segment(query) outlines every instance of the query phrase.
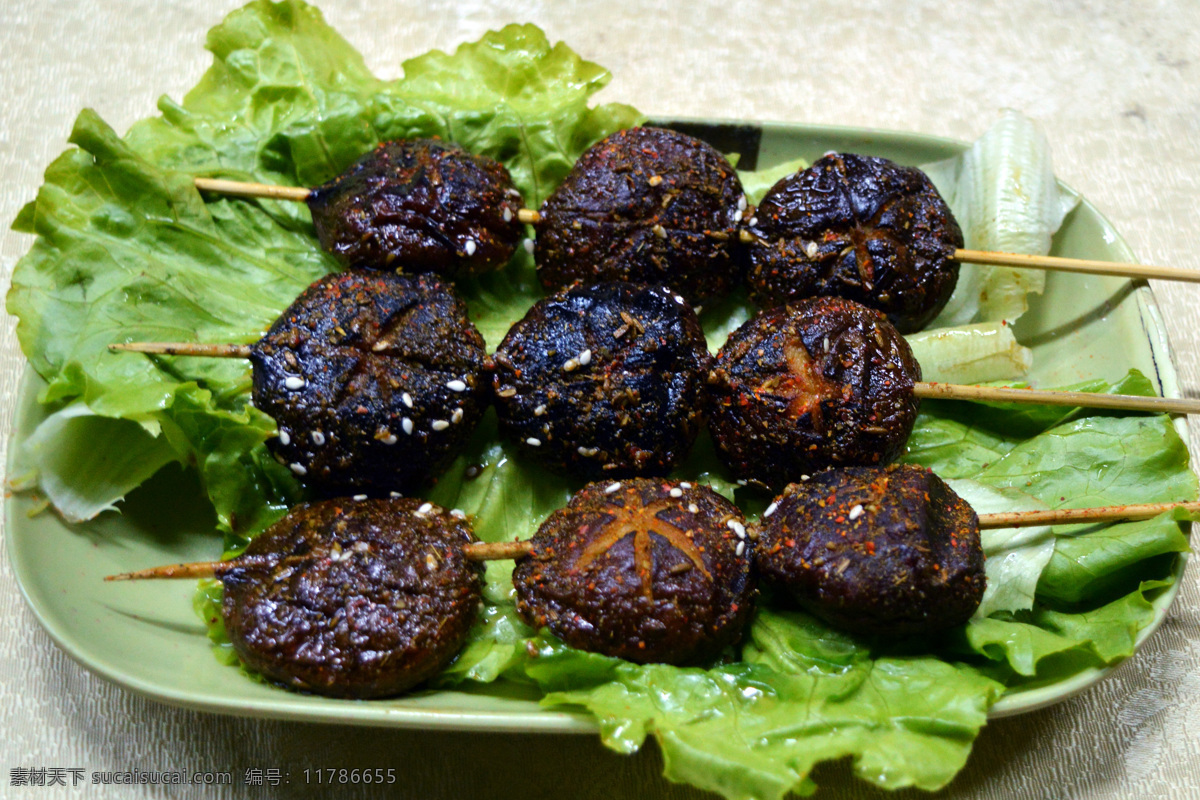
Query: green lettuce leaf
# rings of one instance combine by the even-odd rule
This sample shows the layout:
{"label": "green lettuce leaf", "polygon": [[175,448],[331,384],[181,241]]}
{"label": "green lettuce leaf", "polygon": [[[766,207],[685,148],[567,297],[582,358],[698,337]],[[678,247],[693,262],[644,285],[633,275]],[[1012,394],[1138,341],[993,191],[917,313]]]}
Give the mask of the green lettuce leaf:
{"label": "green lettuce leaf", "polygon": [[1003,687],[967,665],[947,663],[933,657],[870,657],[863,646],[803,615],[760,611],[741,662],[706,670],[629,663],[575,651],[546,636],[534,640],[536,656],[529,659],[524,671],[548,693],[543,702],[550,705],[583,706],[597,717],[605,744],[623,753],[637,749],[647,735],[654,735],[663,756],[666,776],[733,798],[781,798],[789,792],[810,793],[816,788],[809,776],[816,763],[851,756],[858,776],[884,788],[918,787],[931,790],[944,786],[962,766],[989,707]]}
{"label": "green lettuce leaf", "polygon": [[[70,140],[77,146],[52,164],[37,198],[20,216],[16,226],[39,237],[16,268],[6,307],[19,318],[18,337],[32,365],[48,384],[41,398],[56,407],[79,400],[95,415],[136,421],[155,436],[163,432],[176,460],[198,466],[223,528],[245,534],[260,529],[300,495],[294,480],[271,464],[261,444],[275,429],[271,420],[247,405],[249,366],[240,360],[131,356],[106,351],[113,340],[253,342],[308,283],[337,266],[319,249],[303,204],[201,198],[191,184],[196,174],[309,186],[327,180],[383,139],[441,135],[505,162],[529,201],[539,200],[593,140],[639,120],[636,111],[618,104],[590,108],[586,101],[609,79],[604,69],[582,60],[563,45],[552,46],[534,26],[510,26],[450,55],[433,53],[405,63],[405,78],[383,83],[368,73],[358,53],[325,24],[317,10],[299,2],[255,2],[234,13],[207,37],[215,64],[181,103],[163,98],[160,117],[137,123],[122,139],[91,111],[81,113]],[[491,345],[536,295],[529,258],[524,253],[513,268],[463,288]]]}

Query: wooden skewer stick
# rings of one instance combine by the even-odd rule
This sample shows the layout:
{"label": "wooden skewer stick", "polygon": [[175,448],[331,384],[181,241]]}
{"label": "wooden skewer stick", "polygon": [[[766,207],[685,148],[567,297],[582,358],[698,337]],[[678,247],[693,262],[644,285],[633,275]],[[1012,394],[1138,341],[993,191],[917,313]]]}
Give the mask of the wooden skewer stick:
{"label": "wooden skewer stick", "polygon": [[248,182],[242,182],[223,179],[215,179],[196,177],[193,182],[198,190],[239,197],[273,199],[303,202],[307,200],[311,193],[309,188],[280,186]]}
{"label": "wooden skewer stick", "polygon": [[249,345],[223,344],[179,343],[130,342],[128,343],[115,343],[107,345],[110,351],[122,351],[164,355],[233,358],[249,358],[253,348]]}
{"label": "wooden skewer stick", "polygon": [[914,384],[914,393],[921,398],[1014,403],[1026,403],[1078,407],[1103,408],[1164,413],[1187,414],[1200,414],[1200,400],[1084,392],[1054,391],[1000,387],[992,387],[937,383],[919,382]]}
{"label": "wooden skewer stick", "polygon": [[1058,271],[1134,278],[1167,280],[1200,283],[1200,270],[1182,268],[1078,259],[962,249],[956,249],[953,258],[960,262],[1020,268],[1034,268]]}
{"label": "wooden skewer stick", "polygon": [[[237,569],[273,566],[279,559],[269,556],[242,556],[237,558],[221,561],[191,562],[159,566],[131,572],[105,576],[104,581],[116,581],[154,579],[174,579],[216,577]],[[476,542],[465,545],[463,549],[464,555],[469,561],[480,561],[515,559],[532,554],[532,544],[528,541],[508,541],[491,543]]]}
{"label": "wooden skewer stick", "polygon": [[[1019,268],[1027,268],[1145,279],[1156,279],[1200,283],[1200,270],[1125,263],[961,249],[954,250],[953,259],[960,262]],[[309,197],[311,190],[298,187],[287,187],[220,179],[194,178],[197,189],[233,196],[302,201]],[[541,221],[540,211],[524,208],[517,211],[517,219],[522,223],[536,225]],[[756,236],[744,229],[738,233],[743,242],[758,241]]]}
{"label": "wooden skewer stick", "polygon": [[[941,383],[917,382],[914,386],[914,393],[920,398],[1041,404],[1074,407],[1102,408],[1157,413],[1200,414],[1200,400],[1091,393],[975,386]],[[109,344],[109,350],[180,356],[248,358],[252,350],[251,345],[218,344],[131,342]]]}
{"label": "wooden skewer stick", "polygon": [[979,528],[986,529],[1095,522],[1133,521],[1149,519],[1165,512],[1181,509],[1191,513],[1200,513],[1200,502],[1183,502],[1179,503],[1135,504],[1089,508],[1040,510],[1042,511],[1007,512],[979,515]]}

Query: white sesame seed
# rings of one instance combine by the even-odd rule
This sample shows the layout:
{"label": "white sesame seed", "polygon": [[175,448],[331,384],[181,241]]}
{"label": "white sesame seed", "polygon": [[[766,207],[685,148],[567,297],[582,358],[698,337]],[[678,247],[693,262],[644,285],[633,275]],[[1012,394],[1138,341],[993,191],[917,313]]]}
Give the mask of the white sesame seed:
{"label": "white sesame seed", "polygon": [[802,482],[810,480],[810,476],[806,474],[802,474],[800,477]]}
{"label": "white sesame seed", "polygon": [[610,494],[615,492],[620,489],[622,483],[618,482],[614,482],[606,487],[604,491],[605,494]]}
{"label": "white sesame seed", "polygon": [[827,354],[830,350],[830,343],[827,336],[823,338],[823,349]]}
{"label": "white sesame seed", "polygon": [[700,315],[701,314],[703,310],[703,306],[702,305],[698,305],[693,307],[693,311],[696,315]]}
{"label": "white sesame seed", "polygon": [[406,407],[410,408],[414,408],[413,398],[410,393],[404,392],[401,397],[402,401]]}
{"label": "white sesame seed", "polygon": [[662,239],[665,239],[667,234],[665,229],[661,224],[656,224],[651,229],[655,236]]}
{"label": "white sesame seed", "polygon": [[299,463],[289,463],[289,469],[295,474],[299,476],[303,476],[307,473],[307,469],[303,465]]}
{"label": "white sesame seed", "polygon": [[395,491],[391,491],[389,494],[390,498],[394,499],[398,499],[402,497],[401,493]]}
{"label": "white sesame seed", "polygon": [[412,420],[406,417],[402,419],[401,425],[402,429],[405,434],[410,435],[413,433],[414,426]]}
{"label": "white sesame seed", "polygon": [[364,553],[370,550],[370,546],[367,542],[359,541],[354,544],[352,548],[355,552]]}
{"label": "white sesame seed", "polygon": [[681,305],[685,305],[685,302],[682,296],[678,295],[674,295],[674,298],[675,302]]}
{"label": "white sesame seed", "polygon": [[368,496],[365,494],[357,494],[353,496],[352,495],[352,499],[356,501],[362,501],[366,500]]}
{"label": "white sesame seed", "polygon": [[742,218],[744,213],[744,209],[738,208],[733,208],[730,213],[731,223],[736,225]]}
{"label": "white sesame seed", "polygon": [[777,510],[778,506],[778,501],[771,503],[764,512],[763,515],[764,518],[771,516]]}
{"label": "white sesame seed", "polygon": [[538,447],[541,445],[541,441],[534,437],[530,437],[525,440],[527,445],[534,447]]}
{"label": "white sesame seed", "polygon": [[568,372],[572,372],[576,370],[579,366],[579,362],[575,359],[572,358],[567,360],[562,366],[563,371]]}
{"label": "white sesame seed", "polygon": [[523,246],[527,253],[533,254],[534,250],[534,240],[531,238],[525,238],[523,241]]}
{"label": "white sesame seed", "polygon": [[466,518],[466,514],[463,510],[455,508],[456,509],[451,509],[450,514],[453,518],[461,520]]}
{"label": "white sesame seed", "polygon": [[457,408],[452,412],[451,419],[451,423],[456,424],[461,421],[464,415],[462,408]]}
{"label": "white sesame seed", "polygon": [[394,445],[398,440],[394,433],[388,432],[380,440],[383,444],[388,445]]}
{"label": "white sesame seed", "polygon": [[670,489],[669,495],[674,498],[682,497],[683,490],[677,487]]}
{"label": "white sesame seed", "polygon": [[745,550],[745,541],[739,541],[735,550],[735,555],[740,557],[744,554]]}
{"label": "white sesame seed", "polygon": [[304,388],[306,384],[306,382],[304,378],[296,376],[290,376],[285,379],[284,384],[285,388],[289,390],[298,390]]}
{"label": "white sesame seed", "polygon": [[804,248],[806,255],[810,258],[815,258],[819,251],[819,247],[815,241],[810,241],[805,244]]}
{"label": "white sesame seed", "polygon": [[688,506],[688,511],[693,514],[699,513],[699,507],[694,503],[690,503]]}
{"label": "white sesame seed", "polygon": [[748,201],[746,195],[742,194],[739,198],[737,203],[737,207],[738,211],[745,211],[748,206]]}
{"label": "white sesame seed", "polygon": [[848,516],[850,520],[854,520],[861,516],[864,512],[863,506],[860,504],[856,504],[849,512]]}
{"label": "white sesame seed", "polygon": [[756,226],[758,222],[757,218],[756,216],[749,218],[748,224],[751,226]]}
{"label": "white sesame seed", "polygon": [[748,485],[748,481],[745,479],[738,479],[735,483],[739,486],[744,487]]}
{"label": "white sesame seed", "polygon": [[513,218],[512,210],[505,206],[502,214],[504,222],[511,222]]}
{"label": "white sesame seed", "polygon": [[431,429],[435,431],[441,431],[446,429],[450,427],[450,422],[445,420],[433,420],[430,425]]}
{"label": "white sesame seed", "polygon": [[423,515],[428,513],[434,509],[432,503],[426,502],[417,509],[416,513]]}
{"label": "white sesame seed", "polygon": [[503,386],[496,392],[499,397],[504,398],[514,397],[517,392],[516,388],[512,386]]}
{"label": "white sesame seed", "polygon": [[477,246],[473,239],[468,239],[465,244],[464,249],[467,255],[470,256],[476,252]]}
{"label": "white sesame seed", "polygon": [[746,534],[744,525],[739,521],[735,519],[731,519],[727,522],[727,526],[737,535],[739,539],[744,539]]}
{"label": "white sesame seed", "polygon": [[520,191],[515,188],[510,188],[506,190],[508,194],[517,198],[521,197]]}
{"label": "white sesame seed", "polygon": [[446,383],[446,387],[455,392],[465,392],[468,388],[467,384],[461,380],[455,379]]}
{"label": "white sesame seed", "polygon": [[578,454],[584,457],[590,457],[594,456],[599,452],[597,448],[580,446],[576,448]]}
{"label": "white sesame seed", "polygon": [[680,482],[679,487],[685,490],[690,490],[693,485],[689,482]]}
{"label": "white sesame seed", "polygon": [[326,438],[322,431],[316,430],[311,432],[310,437],[313,443],[318,446],[323,446],[326,442]]}
{"label": "white sesame seed", "polygon": [[284,430],[280,430],[278,436],[281,445],[286,446],[290,445],[291,441],[290,434]]}
{"label": "white sesame seed", "polygon": [[591,361],[592,353],[591,349],[585,349],[578,354],[576,358],[579,365],[584,366],[588,365]]}
{"label": "white sesame seed", "polygon": [[533,412],[535,416],[540,416],[546,414],[546,407],[543,403],[535,407],[534,412]]}

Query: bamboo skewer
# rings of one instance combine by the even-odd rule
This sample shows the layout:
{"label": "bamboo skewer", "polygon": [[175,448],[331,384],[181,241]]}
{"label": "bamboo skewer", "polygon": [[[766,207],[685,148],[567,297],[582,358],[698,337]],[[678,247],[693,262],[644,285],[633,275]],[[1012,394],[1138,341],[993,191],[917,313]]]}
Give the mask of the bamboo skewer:
{"label": "bamboo skewer", "polygon": [[[978,515],[979,529],[989,529],[1096,522],[1135,521],[1149,519],[1163,513],[1181,509],[1191,513],[1200,513],[1200,502],[1136,504],[1089,508],[994,513]],[[237,569],[272,566],[277,559],[265,556],[241,557],[228,560],[172,564],[108,576],[103,580],[112,581],[216,577]],[[463,549],[464,556],[470,561],[485,561],[523,558],[532,555],[533,547],[529,540],[487,543],[481,542],[466,544]]]}
{"label": "bamboo skewer", "polygon": [[[1178,414],[1200,414],[1200,400],[1082,392],[1056,391],[919,382],[914,384],[914,394],[920,398],[1036,404]],[[248,358],[252,351],[251,345],[218,344],[130,342],[109,344],[109,350],[178,356]]]}
{"label": "bamboo skewer", "polygon": [[[1200,283],[1200,270],[1127,263],[973,250],[960,248],[954,251],[952,258],[959,262],[1016,268],[1027,268],[1143,279],[1167,280]],[[239,197],[273,199],[304,202],[311,194],[311,189],[221,179],[195,178],[194,183],[199,190]],[[537,225],[541,220],[540,212],[534,209],[522,208],[517,211],[517,219],[524,224]],[[743,229],[738,236],[744,242],[757,241],[756,236]]]}
{"label": "bamboo skewer", "polygon": [[1090,508],[1056,509],[1016,512],[1002,512],[979,515],[979,529],[988,529],[1095,522],[1135,521],[1149,519],[1165,512],[1181,509],[1190,513],[1200,513],[1200,500],[1191,502],[1148,504],[1133,504]]}
{"label": "bamboo skewer", "polygon": [[[267,556],[240,557],[221,561],[192,562],[166,565],[130,572],[106,576],[104,581],[116,581],[154,579],[175,579],[217,577],[237,569],[273,566],[279,559]],[[467,544],[463,548],[464,557],[472,561],[481,561],[513,559],[530,555],[533,547],[529,541],[509,541],[490,543],[479,542]]]}
{"label": "bamboo skewer", "polygon": [[137,352],[148,354],[180,356],[214,357],[225,358],[250,358],[253,346],[232,344],[210,344],[181,342],[175,343],[140,342],[108,344],[109,351]]}
{"label": "bamboo skewer", "polygon": [[938,383],[919,382],[914,384],[914,392],[919,398],[1040,404],[1075,407],[1101,408],[1177,414],[1200,414],[1200,400],[1144,396],[1068,391],[1055,391],[999,387],[993,387]]}

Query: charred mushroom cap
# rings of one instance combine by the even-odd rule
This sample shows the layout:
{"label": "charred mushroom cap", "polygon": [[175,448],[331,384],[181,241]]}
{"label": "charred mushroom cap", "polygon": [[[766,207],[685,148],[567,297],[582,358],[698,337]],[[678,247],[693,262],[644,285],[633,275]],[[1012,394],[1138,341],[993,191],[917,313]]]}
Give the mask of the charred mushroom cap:
{"label": "charred mushroom cap", "polygon": [[508,333],[496,351],[493,389],[502,433],[529,457],[582,478],[664,474],[684,458],[704,423],[704,384],[711,359],[701,327],[691,307],[669,288],[611,282],[578,287],[539,301]]}
{"label": "charred mushroom cap", "polygon": [[739,226],[746,201],[736,172],[719,152],[700,140],[666,129],[636,128],[616,132],[586,151],[563,182],[542,206],[534,253],[540,280],[548,290],[557,290],[579,281],[586,283],[615,280],[670,286],[693,303],[730,294],[740,280],[741,270],[737,255]]}
{"label": "charred mushroom cap", "polygon": [[829,466],[884,465],[901,456],[916,419],[919,404],[912,387],[922,374],[907,342],[881,314],[851,301],[837,298],[816,298],[763,312],[736,330],[721,350],[709,375],[710,427],[720,458],[736,476],[776,489]]}
{"label": "charred mushroom cap", "polygon": [[808,480],[788,486],[760,522],[756,566],[764,581],[789,595],[810,612],[837,627],[857,633],[887,637],[923,636],[965,623],[979,606],[986,584],[977,517],[971,507],[932,472],[909,464],[882,468],[851,468],[821,472]]}
{"label": "charred mushroom cap", "polygon": [[252,349],[253,403],[276,420],[279,436],[267,442],[272,453],[307,484],[326,494],[398,491],[408,493],[442,471],[465,444],[487,405],[484,340],[468,319],[466,306],[447,285],[432,276],[404,276],[381,272],[353,271],[324,277],[308,288]]}
{"label": "charred mushroom cap", "polygon": [[475,540],[469,525],[440,508],[414,499],[352,501],[343,499],[301,505],[250,543],[245,555],[273,558],[269,566],[238,569],[224,575],[223,618],[235,651],[247,666],[286,686],[327,696],[357,698],[385,697],[404,692],[438,673],[462,649],[481,602],[482,569],[463,557],[463,545]]}
{"label": "charred mushroom cap", "polygon": [[954,289],[960,268],[951,256],[964,245],[961,230],[943,199],[923,171],[881,158],[833,153],[775,184],[758,205],[750,232],[754,240],[748,246],[748,282],[752,300],[764,308],[814,296],[843,296],[884,312],[897,329],[906,334],[923,328],[943,309]]}
{"label": "charred mushroom cap", "polygon": [[307,199],[321,246],[350,266],[418,273],[433,272],[452,280],[500,268],[510,259],[525,230],[515,216],[524,203],[504,166],[488,157],[470,154],[457,145],[432,139],[386,142],[351,166],[346,172],[314,190]]}
{"label": "charred mushroom cap", "polygon": [[545,521],[533,539],[533,555],[519,562],[513,575],[519,613],[532,627],[545,627],[572,647],[643,663],[695,664],[705,662],[739,639],[755,598],[751,575],[752,545],[746,535],[743,518],[736,507],[706,487],[644,479],[588,485]]}

